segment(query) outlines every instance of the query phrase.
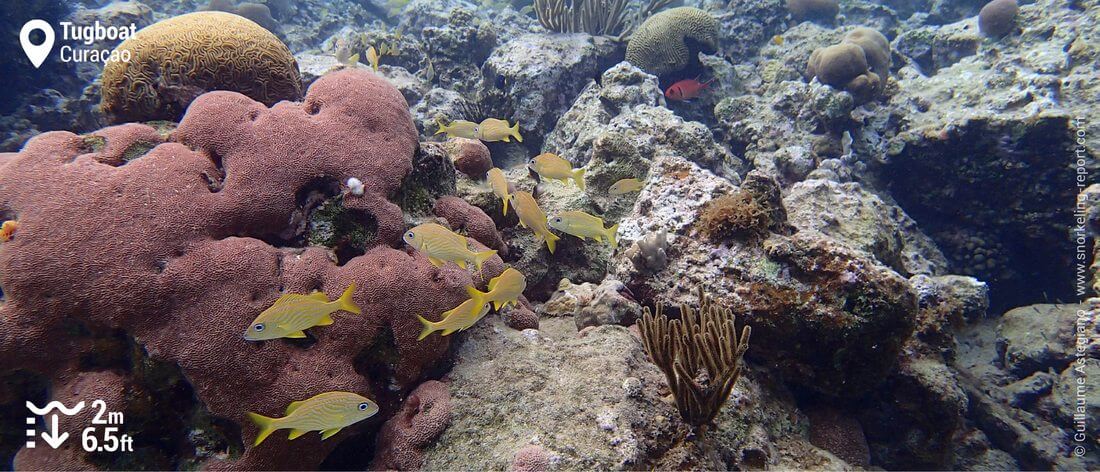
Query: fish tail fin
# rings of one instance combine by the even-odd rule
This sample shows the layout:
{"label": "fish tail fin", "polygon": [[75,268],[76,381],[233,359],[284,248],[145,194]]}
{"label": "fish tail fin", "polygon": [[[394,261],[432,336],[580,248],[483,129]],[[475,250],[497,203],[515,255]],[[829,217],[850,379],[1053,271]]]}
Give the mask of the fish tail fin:
{"label": "fish tail fin", "polygon": [[337,301],[340,309],[355,314],[361,314],[360,308],[356,305],[352,299],[352,296],[357,286],[353,283],[348,286],[348,287],[343,293]]}
{"label": "fish tail fin", "polygon": [[475,288],[475,287],[471,285],[466,287],[467,294],[473,299],[477,301],[482,304],[488,294],[487,292],[482,292]]}
{"label": "fish tail fin", "polygon": [[439,134],[446,133],[448,129],[447,127],[448,126],[443,123],[439,117],[435,117],[435,121],[438,127],[438,130],[434,134],[438,135]]}
{"label": "fish tail fin", "polygon": [[586,169],[582,168],[573,171],[573,179],[576,184],[581,191],[585,191],[585,185],[584,176]]}
{"label": "fish tail fin", "polygon": [[276,418],[268,417],[252,412],[248,412],[247,415],[260,429],[260,430],[254,442],[254,446],[258,445],[261,443],[276,430],[275,424]]}
{"label": "fish tail fin", "polygon": [[555,252],[556,243],[560,238],[552,233],[549,233],[545,239],[548,249],[552,255]]}
{"label": "fish tail fin", "polygon": [[419,341],[424,339],[437,330],[434,323],[426,319],[421,316],[417,315],[417,317],[422,324],[423,328],[419,335],[417,339]]}
{"label": "fish tail fin", "polygon": [[523,138],[520,133],[519,128],[519,123],[518,121],[510,128],[509,128],[511,135],[515,137],[518,142],[523,142]]}
{"label": "fish tail fin", "polygon": [[484,251],[475,253],[475,257],[474,262],[477,270],[481,270],[483,263],[491,257],[498,253],[496,250],[488,250]]}
{"label": "fish tail fin", "polygon": [[609,240],[610,245],[613,251],[617,246],[617,233],[619,228],[619,224],[617,223],[612,226],[606,230],[606,236]]}

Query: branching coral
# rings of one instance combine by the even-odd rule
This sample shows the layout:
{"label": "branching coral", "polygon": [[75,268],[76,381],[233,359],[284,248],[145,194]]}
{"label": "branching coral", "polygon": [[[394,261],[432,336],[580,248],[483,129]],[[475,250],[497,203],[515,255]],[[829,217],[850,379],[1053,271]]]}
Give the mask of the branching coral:
{"label": "branching coral", "polygon": [[737,336],[734,313],[728,308],[720,307],[700,289],[698,310],[683,304],[680,309],[681,319],[671,320],[664,314],[663,305],[657,304],[655,315],[646,306],[639,327],[645,348],[651,359],[665,375],[675,398],[678,409],[684,421],[703,430],[712,422],[730,394],[741,372],[743,357],[748,348],[751,331],[750,326],[744,326],[739,337]]}
{"label": "branching coral", "polygon": [[742,190],[733,195],[720,197],[713,200],[701,209],[696,223],[703,234],[718,241],[744,237],[753,237],[766,233],[771,221],[769,208],[763,204],[750,192]]}

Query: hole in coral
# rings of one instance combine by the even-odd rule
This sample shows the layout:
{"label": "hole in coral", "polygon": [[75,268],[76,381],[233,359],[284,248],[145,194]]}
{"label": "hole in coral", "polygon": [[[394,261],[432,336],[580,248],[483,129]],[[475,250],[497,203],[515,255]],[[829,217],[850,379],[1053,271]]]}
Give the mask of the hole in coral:
{"label": "hole in coral", "polygon": [[260,115],[260,114],[259,110],[250,110],[247,115],[250,122],[251,121],[256,121]]}
{"label": "hole in coral", "polygon": [[214,171],[204,171],[202,175],[210,192],[215,193],[220,192],[224,187],[224,183],[226,178],[226,174],[224,168],[223,158],[217,153],[213,151],[208,151],[203,154],[214,164]]}
{"label": "hole in coral", "polygon": [[310,115],[317,115],[320,111],[320,104],[314,101],[312,101],[305,104],[305,112]]}

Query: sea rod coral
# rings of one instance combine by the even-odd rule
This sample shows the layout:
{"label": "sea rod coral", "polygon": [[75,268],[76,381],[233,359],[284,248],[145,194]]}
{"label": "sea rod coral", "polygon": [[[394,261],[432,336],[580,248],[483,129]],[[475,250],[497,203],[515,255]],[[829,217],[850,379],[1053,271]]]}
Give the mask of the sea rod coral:
{"label": "sea rod coral", "polygon": [[[55,398],[70,402],[73,392],[126,392],[131,390],[131,374],[112,375],[91,356],[101,355],[93,333],[105,331],[126,335],[143,357],[178,367],[208,413],[240,426],[232,440],[250,445],[258,434],[245,412],[278,417],[289,403],[328,391],[350,391],[377,401],[382,406],[381,419],[395,414],[392,388],[410,390],[448,347],[449,339],[436,337],[417,343],[418,316],[436,316],[464,301],[466,285],[480,286],[503,268],[495,256],[477,278],[454,265],[436,269],[423,255],[405,250],[400,239],[405,226],[402,210],[391,200],[411,169],[418,138],[403,96],[379,76],[358,69],[330,73],[313,84],[303,102],[282,102],[268,108],[236,92],[219,91],[195,99],[176,131],[166,140],[148,125],[130,124],[107,128],[85,136],[56,131],[33,138],[19,154],[0,155],[0,218],[20,221],[18,236],[0,246],[0,360],[0,372],[12,376],[18,369],[46,377]],[[316,288],[333,299],[354,282],[357,287],[351,297],[363,314],[310,333],[311,340],[248,342],[241,337],[249,322],[284,293],[308,293]],[[363,253],[337,264],[326,247],[305,247],[308,215],[321,202],[339,197],[342,183],[353,176],[365,183],[363,195],[343,195],[343,206],[373,235]],[[240,453],[209,458],[202,467],[312,469],[360,424],[323,442],[313,434],[289,443],[280,434]],[[15,468],[85,468],[87,457],[77,449],[58,452],[38,448],[19,451]],[[111,408],[126,409],[131,399],[120,393]]]}

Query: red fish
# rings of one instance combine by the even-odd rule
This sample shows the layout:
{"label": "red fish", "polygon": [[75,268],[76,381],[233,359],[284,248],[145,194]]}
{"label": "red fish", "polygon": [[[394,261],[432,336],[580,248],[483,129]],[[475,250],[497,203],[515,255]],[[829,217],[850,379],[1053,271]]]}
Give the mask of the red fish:
{"label": "red fish", "polygon": [[672,85],[664,92],[667,99],[675,101],[687,101],[699,97],[704,89],[708,88],[714,79],[711,79],[704,83],[694,79],[686,79],[677,82]]}

